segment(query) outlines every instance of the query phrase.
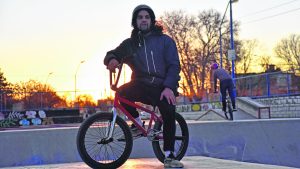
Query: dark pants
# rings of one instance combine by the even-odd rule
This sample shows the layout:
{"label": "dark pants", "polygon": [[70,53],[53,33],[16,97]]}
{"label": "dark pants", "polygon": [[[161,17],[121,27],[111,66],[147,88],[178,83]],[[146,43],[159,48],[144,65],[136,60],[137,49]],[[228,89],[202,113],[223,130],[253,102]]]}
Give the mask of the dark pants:
{"label": "dark pants", "polygon": [[220,88],[222,99],[222,108],[223,106],[222,110],[226,112],[226,92],[227,90],[230,97],[233,109],[237,108],[236,107],[235,102],[235,97],[233,93],[234,85],[232,79],[228,79],[220,81]]}
{"label": "dark pants", "polygon": [[[175,106],[171,104],[170,105],[164,97],[164,99],[160,101],[160,97],[161,93],[163,90],[163,88],[148,86],[140,82],[132,81],[130,82],[125,84],[120,87],[118,93],[120,96],[134,102],[141,102],[145,104],[150,105],[157,106],[159,109],[162,116],[163,122],[163,129],[164,147],[164,151],[174,151],[175,137],[176,126],[175,121]],[[126,104],[122,103],[122,106],[135,118],[136,118],[140,115],[139,114],[136,109]]]}

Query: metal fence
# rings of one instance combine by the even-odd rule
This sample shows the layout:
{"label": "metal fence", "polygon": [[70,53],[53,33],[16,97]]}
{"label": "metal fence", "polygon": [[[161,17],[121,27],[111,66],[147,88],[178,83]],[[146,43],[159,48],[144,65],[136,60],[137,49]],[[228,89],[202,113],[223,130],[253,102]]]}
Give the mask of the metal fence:
{"label": "metal fence", "polygon": [[[249,97],[253,98],[272,97],[281,96],[300,95],[300,74],[298,69],[297,71],[293,72],[290,71],[259,74],[248,76],[238,77],[235,79],[236,87],[236,93],[238,97]],[[68,103],[60,102],[56,99],[54,99],[53,94],[45,92],[25,93],[21,94],[23,99],[18,101],[12,100],[13,96],[4,92],[0,92],[0,111],[22,109],[45,109],[79,107],[80,104],[76,101],[69,101]],[[191,98],[183,95],[177,98],[178,104],[201,103],[216,102],[220,101],[220,95],[210,92],[209,93],[207,89],[201,96],[197,96]],[[72,99],[70,100],[74,100],[74,93],[70,91],[66,92],[60,91],[55,93],[58,95],[63,95],[67,93]],[[103,107],[110,103],[105,102],[98,102],[96,107]],[[83,92],[77,92],[78,95],[87,94]]]}
{"label": "metal fence", "polygon": [[239,77],[235,79],[237,95],[238,96],[240,97],[245,96],[253,98],[269,97],[284,96],[295,95],[299,95],[300,93],[300,81],[299,70],[293,72],[291,71],[266,73],[262,74],[247,76],[243,77]]}
{"label": "metal fence", "polygon": [[[236,79],[235,77],[236,95],[238,97],[246,97],[257,98],[274,97],[283,96],[300,95],[300,70],[295,71],[284,71],[264,73],[252,75],[243,76],[239,75]],[[201,96],[186,97],[183,94],[179,100],[179,104],[199,103],[214,102],[218,102],[221,98],[219,93],[216,94],[211,92],[206,92],[210,90],[206,90]]]}

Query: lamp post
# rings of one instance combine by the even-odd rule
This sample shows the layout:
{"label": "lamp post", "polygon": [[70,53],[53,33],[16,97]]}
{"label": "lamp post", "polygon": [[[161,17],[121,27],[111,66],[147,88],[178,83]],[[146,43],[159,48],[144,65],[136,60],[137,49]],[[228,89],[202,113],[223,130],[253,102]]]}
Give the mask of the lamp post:
{"label": "lamp post", "polygon": [[50,72],[47,77],[45,85],[46,84],[47,85],[48,80],[51,74],[52,76],[53,72]]}
{"label": "lamp post", "polygon": [[[47,87],[49,77],[54,74],[52,73],[54,72],[50,72],[47,77],[46,81],[45,85],[46,84]],[[46,105],[47,107],[48,100],[46,96],[46,103],[45,101]],[[44,89],[47,91],[45,92],[49,92],[46,90],[49,88]],[[48,105],[48,107],[49,107],[49,106]]]}
{"label": "lamp post", "polygon": [[[231,74],[233,81],[235,87],[235,64],[236,54],[234,48],[233,28],[232,10],[232,3],[238,2],[238,0],[229,0],[228,4],[227,4],[225,12],[221,21],[219,29],[220,37],[220,66],[222,69],[222,61],[223,63],[222,55],[223,57],[222,50],[222,33],[221,28],[229,5],[230,11],[230,50],[228,52],[228,58],[230,58],[232,62],[232,69]],[[233,95],[236,96],[236,89],[233,90]]]}
{"label": "lamp post", "polygon": [[[230,27],[231,41],[230,39],[231,45],[231,50],[234,50],[233,32],[233,28],[232,11],[232,3],[238,2],[238,0],[229,0],[228,5],[227,3],[226,9],[222,18],[219,28],[220,40],[219,38],[220,48],[220,65],[221,69],[223,67],[222,65],[223,59],[222,55],[223,57],[222,46],[222,28],[221,30],[223,22],[229,6],[230,8]],[[232,59],[232,76],[234,79],[234,59]]]}
{"label": "lamp post", "polygon": [[[234,45],[233,30],[233,25],[232,10],[232,3],[239,1],[237,0],[230,0],[230,25],[231,41],[230,39],[231,45],[231,51],[233,51],[233,53],[231,53],[235,56],[233,56],[231,62],[232,60],[232,71],[231,73],[234,85],[235,87],[235,62],[236,54],[234,49]],[[234,97],[236,97],[236,90],[234,87],[233,92]]]}
{"label": "lamp post", "polygon": [[223,59],[222,55],[223,57],[222,46],[222,25],[227,11],[230,1],[229,2],[226,7],[226,9],[222,18],[219,29],[220,39],[219,37],[220,49],[220,65],[221,69],[223,66],[222,65],[223,61],[222,57]]}
{"label": "lamp post", "polygon": [[86,61],[84,60],[80,61],[80,62],[77,67],[75,74],[75,79],[74,83],[75,87],[75,92],[74,90],[75,94],[74,105],[75,108],[76,104],[76,100],[77,94],[76,96],[77,92],[77,75],[80,65]]}
{"label": "lamp post", "polygon": [[[233,30],[233,26],[232,11],[232,3],[239,1],[237,0],[231,0],[229,1],[230,7],[230,30],[231,38],[230,43],[231,41],[230,46],[231,44],[231,50],[234,50],[234,43]],[[231,72],[233,80],[235,77],[235,67],[234,69],[235,65],[235,61],[234,61],[236,57],[237,56],[234,56],[232,59],[232,74]],[[235,55],[235,52],[233,54]],[[235,84],[235,81],[234,82]]]}
{"label": "lamp post", "polygon": [[[47,75],[46,82],[45,82],[45,89],[44,89],[45,91],[42,92],[42,94],[41,94],[41,104],[40,107],[42,109],[43,108],[43,95],[44,95],[44,92],[47,92],[47,89],[46,86],[47,86],[47,83],[50,76],[51,75],[53,74],[53,72],[50,72],[47,77]],[[46,103],[47,103],[47,100],[46,100]],[[47,99],[47,98],[46,99]]]}

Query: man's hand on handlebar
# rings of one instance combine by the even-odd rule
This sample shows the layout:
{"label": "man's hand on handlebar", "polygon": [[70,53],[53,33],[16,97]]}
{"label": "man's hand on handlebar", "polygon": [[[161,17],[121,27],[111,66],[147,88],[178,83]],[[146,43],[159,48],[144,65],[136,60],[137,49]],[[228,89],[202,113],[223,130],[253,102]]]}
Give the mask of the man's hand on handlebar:
{"label": "man's hand on handlebar", "polygon": [[119,65],[120,64],[119,61],[118,61],[115,59],[111,59],[108,64],[107,66],[107,70],[108,69],[113,72],[115,72],[115,70]]}

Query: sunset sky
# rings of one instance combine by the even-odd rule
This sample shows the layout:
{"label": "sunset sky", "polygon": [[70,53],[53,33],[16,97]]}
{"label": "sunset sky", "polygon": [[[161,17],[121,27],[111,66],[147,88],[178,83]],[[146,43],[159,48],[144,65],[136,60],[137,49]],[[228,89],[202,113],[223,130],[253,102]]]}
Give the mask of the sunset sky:
{"label": "sunset sky", "polygon": [[[9,82],[14,83],[31,79],[49,83],[52,86],[58,91],[75,91],[75,73],[77,76],[77,90],[91,94],[96,98],[109,94],[108,73],[103,64],[103,59],[107,51],[112,49],[118,45],[121,41],[130,36],[131,28],[131,17],[132,11],[138,4],[146,4],[152,7],[157,17],[161,16],[166,11],[182,10],[194,15],[204,10],[214,9],[224,14],[226,6],[230,1],[216,0],[114,0],[106,1],[100,0],[0,0],[0,68]],[[292,33],[296,34],[300,34],[300,0],[241,0],[233,4],[233,19],[241,23],[240,39],[257,39],[263,48],[259,54],[266,54],[273,56],[272,49],[280,39],[284,38]],[[226,15],[229,19],[229,10]]]}

